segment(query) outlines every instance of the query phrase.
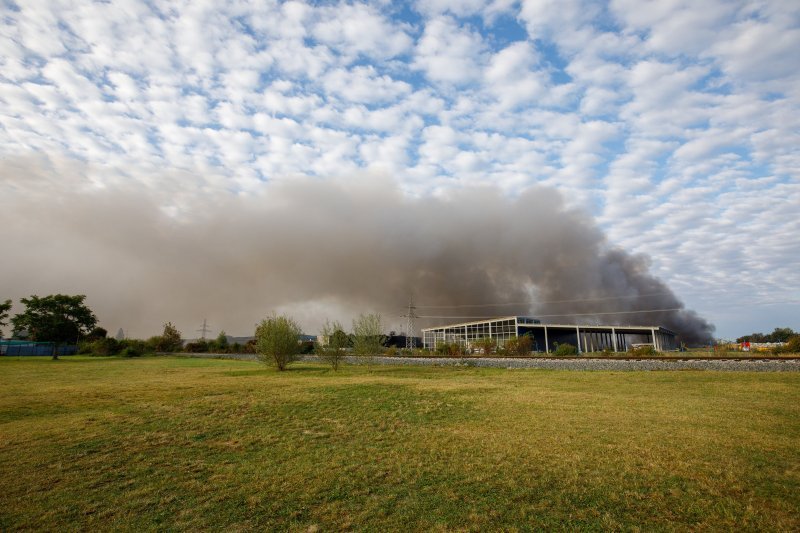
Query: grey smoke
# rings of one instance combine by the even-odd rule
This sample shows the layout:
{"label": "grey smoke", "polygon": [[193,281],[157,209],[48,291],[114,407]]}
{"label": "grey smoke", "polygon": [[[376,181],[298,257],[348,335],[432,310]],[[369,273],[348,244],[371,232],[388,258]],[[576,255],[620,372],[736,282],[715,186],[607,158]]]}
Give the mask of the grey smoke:
{"label": "grey smoke", "polygon": [[[709,341],[714,327],[684,306],[662,281],[650,274],[648,258],[613,248],[588,214],[567,208],[557,190],[535,186],[511,198],[492,188],[453,189],[444,197],[409,197],[387,176],[364,175],[346,180],[320,180],[302,177],[265,185],[245,195],[226,190],[211,179],[202,180],[198,189],[185,189],[185,176],[155,175],[147,188],[140,181],[116,179],[92,180],[99,170],[20,158],[0,166],[0,223],[4,234],[0,276],[0,299],[58,292],[83,293],[107,329],[123,327],[130,337],[157,334],[165,321],[172,321],[190,338],[206,317],[216,332],[222,328],[231,334],[250,334],[256,322],[274,311],[293,313],[310,333],[326,318],[338,318],[346,324],[357,312],[380,311],[391,330],[404,323],[399,317],[412,292],[422,314],[445,317],[428,319],[426,324],[467,320],[458,317],[515,314],[548,315],[547,322],[662,325],[679,333],[684,342],[695,343]],[[617,315],[601,313],[675,308],[681,310]],[[530,301],[549,302],[531,305],[495,305]]]}

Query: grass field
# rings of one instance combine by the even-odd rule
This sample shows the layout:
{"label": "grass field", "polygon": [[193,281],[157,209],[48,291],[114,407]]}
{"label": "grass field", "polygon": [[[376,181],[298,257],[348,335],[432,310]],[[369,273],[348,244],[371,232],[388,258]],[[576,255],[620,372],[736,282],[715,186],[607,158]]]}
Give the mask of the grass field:
{"label": "grass field", "polygon": [[0,530],[198,530],[528,530],[537,529],[722,530],[800,530],[800,373],[780,373],[507,371],[494,369],[407,367],[346,368],[336,373],[317,365],[299,365],[282,374],[253,362],[175,358],[112,359],[67,357],[61,360],[0,358]]}

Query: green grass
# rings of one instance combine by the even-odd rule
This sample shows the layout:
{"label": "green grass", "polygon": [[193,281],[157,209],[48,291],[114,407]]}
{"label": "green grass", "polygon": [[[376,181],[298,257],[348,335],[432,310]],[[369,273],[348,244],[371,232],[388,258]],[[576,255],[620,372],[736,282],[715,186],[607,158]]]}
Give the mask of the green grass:
{"label": "green grass", "polygon": [[265,530],[609,530],[800,530],[800,373],[506,371],[493,369],[404,367],[343,368],[338,374],[316,365],[297,365],[284,374],[251,362],[178,358],[109,359],[69,357],[58,361],[35,358],[0,358],[0,530]]}

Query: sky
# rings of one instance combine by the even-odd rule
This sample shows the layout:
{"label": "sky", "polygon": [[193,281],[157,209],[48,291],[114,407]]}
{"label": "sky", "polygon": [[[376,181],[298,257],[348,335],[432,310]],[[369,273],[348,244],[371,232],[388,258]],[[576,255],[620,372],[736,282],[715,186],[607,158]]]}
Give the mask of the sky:
{"label": "sky", "polygon": [[[45,213],[114,190],[106,199],[143,198],[168,220],[188,225],[229,198],[270,202],[272,188],[291,183],[336,183],[355,191],[366,181],[390,179],[404,197],[418,200],[456,198],[460,191],[494,190],[511,201],[536,188],[555,189],[567,207],[589,215],[609,244],[637,257],[647,255],[651,274],[665,282],[686,305],[717,326],[715,335],[724,339],[785,326],[800,329],[800,10],[796,1],[485,1],[370,2],[70,1],[2,1],[0,24],[0,189],[4,232],[15,247],[0,269],[0,296],[17,298],[34,293],[80,291],[112,319],[107,328],[124,327],[129,295],[113,304],[113,291],[136,284],[135,276],[95,275],[91,283],[60,267],[60,259],[80,252],[80,243],[67,247],[69,231],[87,233],[86,227],[46,217]],[[122,245],[134,231],[121,201],[116,220],[112,204],[93,225],[106,226]],[[154,316],[154,322],[174,321],[187,332],[213,313],[213,301],[203,309],[173,317]],[[120,246],[86,248],[85,263],[113,265]],[[248,334],[252,326],[217,315],[211,323],[233,334]],[[193,242],[196,249],[225,247],[231,236],[224,241]],[[401,222],[406,215],[399,206],[390,215]],[[286,305],[266,300],[263,311]],[[224,216],[236,219],[236,207]]]}

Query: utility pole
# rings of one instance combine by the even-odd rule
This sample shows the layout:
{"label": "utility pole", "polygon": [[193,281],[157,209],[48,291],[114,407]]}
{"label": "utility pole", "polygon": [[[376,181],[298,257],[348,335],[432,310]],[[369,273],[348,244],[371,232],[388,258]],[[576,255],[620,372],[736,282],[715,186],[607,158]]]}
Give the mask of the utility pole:
{"label": "utility pole", "polygon": [[206,340],[206,335],[209,331],[210,333],[210,328],[208,326],[205,317],[203,323],[203,324],[201,329],[197,330],[197,331],[202,333],[202,340]]}
{"label": "utility pole", "polygon": [[416,308],[413,303],[413,294],[409,300],[408,309],[407,314],[401,316],[407,318],[406,331],[406,349],[414,349],[414,319],[418,318],[415,312]]}

